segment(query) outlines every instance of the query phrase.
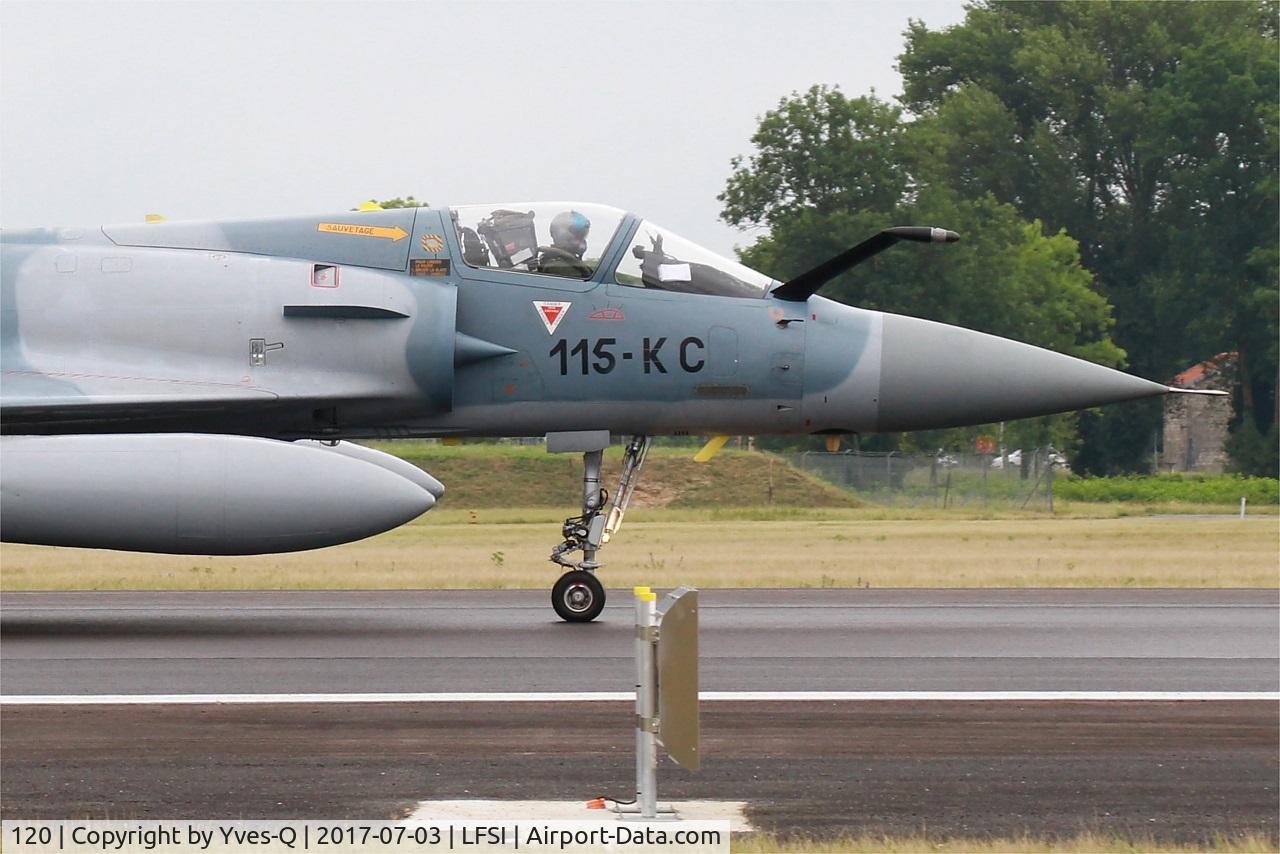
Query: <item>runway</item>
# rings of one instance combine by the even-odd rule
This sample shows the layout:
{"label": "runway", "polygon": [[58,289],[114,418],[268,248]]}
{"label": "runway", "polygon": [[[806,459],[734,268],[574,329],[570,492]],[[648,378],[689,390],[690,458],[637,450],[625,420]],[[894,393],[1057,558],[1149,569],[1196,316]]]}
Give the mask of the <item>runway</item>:
{"label": "runway", "polygon": [[[88,593],[9,593],[0,600],[4,695],[277,694],[488,692],[624,692],[632,690],[632,618],[629,591],[610,591],[610,604],[598,623],[568,626],[555,618],[543,591]],[[907,691],[1280,692],[1280,595],[1275,591],[1117,590],[766,590],[702,592],[700,612],[702,689],[711,692]]]}
{"label": "runway", "polygon": [[[704,769],[695,775],[663,763],[661,797],[743,800],[756,827],[783,834],[931,834],[939,836],[1069,836],[1086,830],[1189,843],[1246,831],[1280,839],[1276,805],[1280,720],[1280,600],[1276,591],[810,591],[704,591],[701,608],[703,689],[724,696],[702,705]],[[5,594],[0,609],[0,814],[5,818],[396,818],[424,800],[629,797],[633,771],[630,691],[632,626],[627,594],[618,590],[600,623],[576,627],[556,622],[542,591]],[[1028,700],[1042,692],[1242,692],[1256,699],[1203,702]],[[786,702],[742,699],[742,692],[797,692]],[[981,703],[921,692],[968,692],[986,697]],[[86,694],[148,703],[84,704]],[[868,699],[867,691],[907,691],[896,700]]]}

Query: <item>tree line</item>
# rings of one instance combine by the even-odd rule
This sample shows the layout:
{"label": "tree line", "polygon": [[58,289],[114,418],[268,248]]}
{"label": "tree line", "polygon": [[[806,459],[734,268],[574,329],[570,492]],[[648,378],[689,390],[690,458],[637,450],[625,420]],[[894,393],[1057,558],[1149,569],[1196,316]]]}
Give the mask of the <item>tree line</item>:
{"label": "tree line", "polygon": [[[905,87],[898,104],[819,85],[784,98],[760,119],[750,156],[737,158],[720,199],[725,222],[764,233],[739,252],[745,263],[785,281],[886,226],[905,224],[937,225],[962,232],[959,245],[887,253],[835,280],[824,293],[846,302],[953,323],[1055,349],[1161,381],[1222,351],[1239,354],[1230,454],[1240,471],[1274,476],[1277,470],[1277,343],[1280,327],[1277,174],[1277,4],[1273,2],[991,2],[969,5],[963,23],[937,31],[912,21],[898,65]],[[1074,452],[1075,470],[1102,474],[1148,468],[1161,411],[1158,400],[1010,425],[1009,446],[1051,443]],[[882,445],[928,448],[971,441],[976,430],[880,438]]]}

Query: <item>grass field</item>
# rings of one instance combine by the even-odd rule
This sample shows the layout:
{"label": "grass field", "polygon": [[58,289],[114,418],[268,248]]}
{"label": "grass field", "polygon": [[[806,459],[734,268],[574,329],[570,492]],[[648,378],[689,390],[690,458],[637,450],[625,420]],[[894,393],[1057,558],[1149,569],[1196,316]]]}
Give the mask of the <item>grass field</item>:
{"label": "grass field", "polygon": [[[694,585],[701,587],[1273,587],[1279,586],[1277,517],[1190,516],[1038,517],[1020,514],[978,519],[963,514],[895,511],[896,519],[880,508],[744,509],[721,511],[648,510],[631,513],[616,540],[605,549],[602,577],[609,587]],[[546,560],[564,511],[538,507],[526,510],[435,510],[409,525],[368,540],[316,551],[248,557],[191,557],[10,545],[0,547],[0,586],[5,590],[125,589],[546,588],[560,572]]]}
{"label": "grass field", "polygon": [[[830,507],[855,507],[863,504],[857,497],[770,455],[733,450],[721,451],[709,465],[691,462],[696,448],[654,447],[649,455],[633,500],[634,508],[684,508],[778,506]],[[529,507],[546,506],[571,509],[581,502],[581,454],[548,454],[543,446],[483,445],[446,446],[419,441],[397,441],[371,445],[426,469],[447,485],[447,506],[457,508]],[[621,467],[622,449],[614,446],[605,453],[602,482],[612,491]]]}
{"label": "grass field", "polygon": [[[706,587],[1276,587],[1280,528],[1273,505],[1243,521],[1223,513],[1223,507],[1168,504],[1059,502],[1055,516],[988,507],[956,510],[889,508],[872,504],[764,454],[725,450],[709,465],[692,464],[690,448],[654,448],[623,530],[603,553],[605,583],[613,587],[690,584]],[[0,546],[0,590],[126,589],[547,588],[561,571],[546,560],[564,517],[579,505],[580,472],[577,454],[551,455],[539,446],[488,445],[451,447],[423,442],[395,442],[383,447],[437,475],[449,486],[441,506],[407,526],[361,542],[309,552],[248,557],[173,556],[9,545]],[[615,447],[606,455],[605,484],[614,481],[622,453]]]}

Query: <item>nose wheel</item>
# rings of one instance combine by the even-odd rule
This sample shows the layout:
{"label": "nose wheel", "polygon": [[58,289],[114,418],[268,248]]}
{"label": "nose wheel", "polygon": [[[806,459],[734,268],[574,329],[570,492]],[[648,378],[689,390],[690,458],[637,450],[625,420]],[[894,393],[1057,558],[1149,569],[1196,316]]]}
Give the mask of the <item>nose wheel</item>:
{"label": "nose wheel", "polygon": [[583,570],[575,570],[566,573],[559,578],[552,589],[552,605],[558,616],[568,622],[588,622],[596,618],[601,612],[605,603],[605,591],[602,584],[593,573]]}
{"label": "nose wheel", "polygon": [[[582,514],[566,519],[562,527],[563,541],[552,550],[550,560],[571,570],[560,577],[552,589],[552,604],[557,614],[567,622],[590,622],[602,612],[605,600],[604,588],[593,572],[601,566],[596,559],[599,550],[619,528],[635,487],[651,441],[647,436],[635,436],[627,444],[624,452],[621,478],[610,507],[610,494],[599,486],[603,450],[584,451]],[[575,551],[582,551],[582,560],[574,560],[569,557]]]}

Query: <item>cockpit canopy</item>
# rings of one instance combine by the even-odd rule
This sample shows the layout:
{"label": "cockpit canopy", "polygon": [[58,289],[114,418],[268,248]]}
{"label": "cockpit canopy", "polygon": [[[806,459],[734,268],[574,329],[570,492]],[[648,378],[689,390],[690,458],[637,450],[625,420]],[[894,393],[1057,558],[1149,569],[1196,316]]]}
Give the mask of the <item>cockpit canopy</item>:
{"label": "cockpit canopy", "polygon": [[615,281],[619,284],[658,290],[748,298],[761,298],[775,282],[768,277],[736,262],[724,258],[665,229],[653,222],[647,220],[640,222],[630,243],[635,244],[624,254],[615,271]]}
{"label": "cockpit canopy", "polygon": [[592,204],[544,202],[475,205],[453,208],[451,212],[465,261],[470,267],[511,270],[587,280],[594,275],[626,214],[618,209]]}
{"label": "cockpit canopy", "polygon": [[596,204],[547,202],[474,205],[450,209],[465,263],[472,268],[503,270],[584,280],[596,278],[601,266],[616,253],[620,240],[628,243],[615,267],[600,278],[626,287],[747,298],[760,298],[777,282],[749,268],[711,252],[653,223],[611,207]]}

